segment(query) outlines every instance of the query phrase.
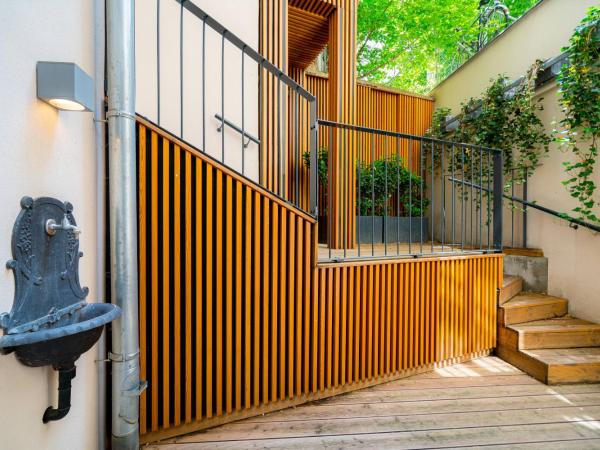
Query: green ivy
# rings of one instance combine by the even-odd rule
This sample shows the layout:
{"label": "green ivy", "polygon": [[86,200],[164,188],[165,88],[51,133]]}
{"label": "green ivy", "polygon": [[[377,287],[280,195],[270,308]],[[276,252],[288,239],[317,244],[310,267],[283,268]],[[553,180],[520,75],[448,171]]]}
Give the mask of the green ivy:
{"label": "green ivy", "polygon": [[357,162],[357,183],[360,194],[357,199],[357,214],[362,216],[371,215],[381,216],[390,215],[399,204],[400,210],[398,215],[415,217],[425,213],[429,201],[424,198],[421,205],[421,191],[426,192],[427,188],[424,182],[421,188],[422,178],[413,173],[406,167],[402,158],[396,157],[378,159],[372,163],[365,163]]}
{"label": "green ivy", "polygon": [[558,77],[559,92],[564,118],[560,123],[564,130],[559,131],[555,130],[554,139],[566,151],[575,155],[574,162],[563,163],[569,178],[563,182],[571,196],[578,201],[578,206],[571,210],[581,219],[600,223],[600,218],[594,213],[594,209],[600,202],[595,196],[597,186],[592,180],[598,154],[598,144],[600,133],[600,7],[594,6],[589,9],[587,15],[576,29],[569,42],[569,46],[562,50],[568,54],[569,64],[562,67]]}
{"label": "green ivy", "polygon": [[[427,135],[441,139],[499,149],[503,152],[504,159],[505,187],[507,191],[513,183],[519,184],[532,175],[541,162],[541,158],[547,154],[551,138],[545,133],[543,124],[536,113],[542,109],[541,98],[535,99],[535,80],[541,66],[541,61],[536,61],[528,71],[522,83],[507,92],[508,78],[503,75],[491,80],[491,84],[485,91],[480,99],[473,98],[462,104],[457,118],[460,123],[455,131],[446,131],[445,122],[451,110],[445,108],[439,109],[434,113],[433,124]],[[480,166],[487,167],[487,154],[467,149],[463,157],[450,154],[447,146],[449,164],[448,170],[464,170],[468,173],[472,169],[478,174]],[[487,171],[483,171],[483,179],[477,180],[481,183],[487,183]]]}

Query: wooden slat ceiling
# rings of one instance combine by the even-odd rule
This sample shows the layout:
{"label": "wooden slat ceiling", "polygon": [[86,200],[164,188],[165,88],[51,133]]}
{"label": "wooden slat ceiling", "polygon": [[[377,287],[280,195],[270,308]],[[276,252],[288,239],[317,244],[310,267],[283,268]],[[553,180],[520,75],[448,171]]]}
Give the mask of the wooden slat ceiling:
{"label": "wooden slat ceiling", "polygon": [[[333,5],[319,1],[297,0],[289,1],[288,16],[288,62],[290,67],[305,68],[309,66],[317,57],[327,44],[329,39],[329,24],[328,15],[335,9]],[[309,8],[309,10],[292,5],[292,3],[300,4],[305,7]]]}

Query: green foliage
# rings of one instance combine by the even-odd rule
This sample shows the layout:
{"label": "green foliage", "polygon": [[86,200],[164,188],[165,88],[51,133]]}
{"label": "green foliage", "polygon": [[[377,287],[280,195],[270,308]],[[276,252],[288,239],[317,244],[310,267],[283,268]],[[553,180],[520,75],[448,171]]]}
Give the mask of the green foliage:
{"label": "green foliage", "polygon": [[[400,214],[407,216],[411,214],[415,217],[421,214],[421,178],[406,168],[403,159],[394,157],[386,159],[380,159],[372,163],[366,163],[356,162],[357,174],[357,188],[360,192],[360,203],[357,198],[357,215],[389,215],[395,209],[399,198]],[[319,184],[327,197],[328,171],[328,148],[321,148],[318,153],[318,176]],[[302,156],[304,164],[310,169],[310,152],[305,152]],[[428,199],[423,199],[423,214],[429,203]],[[423,192],[427,191],[426,186],[423,182]],[[375,202],[371,201],[374,193]]]}
{"label": "green foliage", "polygon": [[[374,215],[379,216],[390,215],[399,204],[400,208],[399,215],[407,216],[412,215],[413,217],[421,215],[421,191],[426,192],[425,182],[421,185],[422,178],[416,175],[407,168],[401,158],[397,157],[378,159],[372,163],[365,163],[357,162],[357,179],[360,201],[357,200],[357,215]],[[422,206],[424,214],[429,202],[424,197]]]}
{"label": "green foliage", "polygon": [[[435,111],[433,124],[428,134],[431,136],[456,142],[469,143],[502,150],[504,158],[504,170],[507,181],[505,188],[509,188],[512,183],[521,183],[533,174],[535,170],[541,163],[541,159],[549,150],[550,137],[545,133],[543,124],[536,113],[542,110],[541,98],[535,99],[534,91],[535,79],[541,65],[541,61],[537,61],[528,71],[523,82],[508,93],[505,91],[509,80],[502,75],[493,80],[479,100],[471,99],[462,105],[458,116],[459,122],[458,128],[452,132],[445,131],[444,124],[450,110],[446,109]],[[487,161],[481,161],[482,157],[487,159],[487,155],[466,150],[464,157],[449,159],[450,169],[470,171],[473,166],[478,173],[477,168],[487,165]],[[484,183],[488,180],[477,180]]]}
{"label": "green foliage", "polygon": [[569,56],[569,64],[563,67],[558,77],[560,100],[565,117],[560,123],[564,130],[555,132],[555,141],[574,156],[576,160],[563,163],[569,178],[563,181],[571,196],[578,201],[578,206],[572,210],[581,219],[600,222],[600,218],[594,213],[594,209],[600,202],[594,197],[597,187],[592,179],[597,159],[600,132],[600,7],[592,7],[572,36],[568,47],[562,50]]}
{"label": "green foliage", "polygon": [[[317,157],[318,171],[318,180],[321,187],[327,187],[328,171],[328,149],[324,147],[319,149]],[[310,169],[310,151],[305,151],[302,156],[304,164]]]}
{"label": "green foliage", "polygon": [[[427,93],[448,72],[448,68],[455,60],[459,43],[463,38],[467,40],[474,39],[479,30],[477,21],[479,0],[360,0],[358,9],[357,28],[357,68],[359,78],[380,83],[414,92]],[[504,3],[509,7],[511,16],[519,17],[538,1],[536,0],[505,0]]]}

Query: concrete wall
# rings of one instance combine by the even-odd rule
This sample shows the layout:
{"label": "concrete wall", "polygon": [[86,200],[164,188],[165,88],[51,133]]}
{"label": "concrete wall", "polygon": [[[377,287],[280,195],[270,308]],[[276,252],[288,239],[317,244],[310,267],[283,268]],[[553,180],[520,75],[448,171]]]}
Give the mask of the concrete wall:
{"label": "concrete wall", "polygon": [[[180,5],[174,1],[160,1],[160,126],[181,137],[180,108]],[[183,119],[183,139],[202,149],[203,137],[202,90],[202,21],[184,9],[183,22]],[[157,0],[136,0],[137,112],[157,123],[158,102],[157,51]],[[221,133],[216,131],[221,122],[215,118],[215,114],[221,115],[221,35],[206,26],[206,103],[205,107],[206,127],[206,152],[221,160]],[[216,1],[212,0],[199,0],[196,4],[252,48],[258,50],[258,2],[243,0]],[[242,94],[241,50],[225,41],[225,118],[242,128],[241,103]],[[258,79],[257,64],[246,56],[244,66],[245,131],[258,137]],[[225,133],[225,163],[241,172],[242,151],[240,134],[226,126]],[[258,180],[258,145],[251,143],[245,150],[245,174],[253,179]]]}
{"label": "concrete wall", "polygon": [[[40,60],[75,62],[90,75],[94,74],[93,45],[93,0],[32,0],[25,2],[18,0],[4,0],[0,14],[0,56],[2,63],[0,74],[0,140],[0,203],[2,207],[0,218],[0,261],[4,267],[4,262],[11,258],[11,234],[14,221],[20,210],[19,201],[22,196],[51,196],[72,202],[76,219],[82,230],[80,249],[85,254],[80,263],[80,277],[82,284],[90,288],[89,301],[96,300],[96,239],[96,160],[92,113],[60,112],[36,98],[36,62]],[[77,375],[73,382],[71,413],[61,421],[43,425],[42,420],[43,410],[57,402],[57,375],[50,367],[30,368],[19,364],[13,355],[0,356],[0,449],[41,449],[76,450],[97,448],[97,403],[96,349],[92,349],[77,361]],[[0,312],[9,311],[13,301],[14,285],[12,272],[4,268],[0,272]]]}
{"label": "concrete wall", "polygon": [[[598,3],[594,0],[544,0],[482,52],[434,89],[433,94],[437,107],[450,107],[457,113],[460,103],[471,97],[478,97],[489,84],[490,79],[502,72],[513,80],[524,74],[536,58],[548,59],[561,53],[561,48],[565,46],[574,29],[583,17],[588,7]],[[528,247],[542,249],[549,260],[549,272],[548,289],[550,294],[566,297],[570,300],[570,314],[600,323],[600,286],[596,279],[600,262],[600,237],[585,229],[574,230],[564,221],[531,209],[528,218]],[[566,178],[562,164],[569,157],[553,145],[549,156],[531,179],[529,185],[529,198],[543,205],[562,212],[568,212],[576,205],[560,182]],[[536,94],[543,99],[544,110],[539,114],[549,133],[553,127],[553,122],[562,119],[556,84],[553,83],[540,89]],[[510,225],[508,211],[505,215],[505,228]],[[596,183],[600,184],[600,175],[596,174]]]}

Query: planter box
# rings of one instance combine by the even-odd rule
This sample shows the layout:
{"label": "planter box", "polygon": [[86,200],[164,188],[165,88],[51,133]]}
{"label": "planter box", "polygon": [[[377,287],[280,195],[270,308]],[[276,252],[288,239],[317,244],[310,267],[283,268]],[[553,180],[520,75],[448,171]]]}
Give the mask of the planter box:
{"label": "planter box", "polygon": [[413,217],[373,216],[359,216],[357,219],[357,242],[364,244],[373,242],[377,243],[392,242],[408,242],[412,234],[412,242],[419,242],[421,239],[421,223],[423,230],[423,241],[427,241],[429,238],[428,218]]}

